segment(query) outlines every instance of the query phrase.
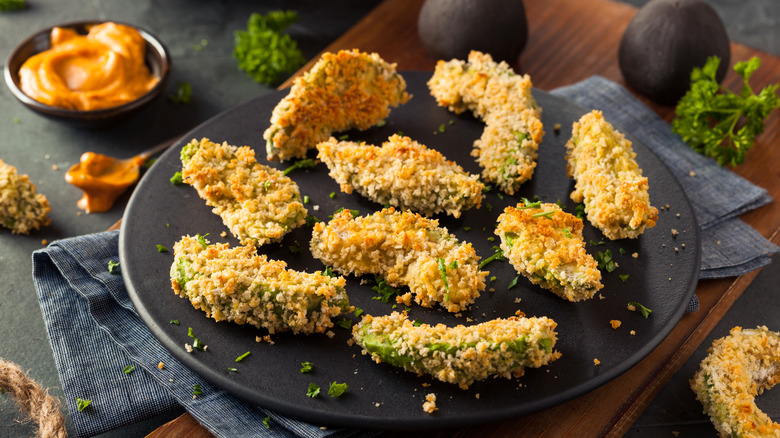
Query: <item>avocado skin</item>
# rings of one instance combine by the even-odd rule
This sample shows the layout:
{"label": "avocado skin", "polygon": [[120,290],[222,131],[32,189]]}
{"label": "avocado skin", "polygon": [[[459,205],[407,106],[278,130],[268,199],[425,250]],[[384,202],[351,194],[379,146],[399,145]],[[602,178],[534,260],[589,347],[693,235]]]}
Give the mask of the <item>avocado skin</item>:
{"label": "avocado skin", "polygon": [[618,52],[619,67],[628,85],[637,92],[658,103],[673,105],[690,89],[690,74],[694,67],[702,67],[710,56],[718,56],[721,60],[716,76],[719,83],[724,79],[730,59],[730,45],[725,26],[713,8],[700,0],[652,0],[640,9],[629,24],[621,40]]}
{"label": "avocado skin", "polygon": [[418,17],[418,30],[420,38],[431,56],[441,59],[466,59],[471,49],[490,54],[494,59],[514,63],[524,48],[528,38],[528,25],[523,3],[519,0],[426,0]]}

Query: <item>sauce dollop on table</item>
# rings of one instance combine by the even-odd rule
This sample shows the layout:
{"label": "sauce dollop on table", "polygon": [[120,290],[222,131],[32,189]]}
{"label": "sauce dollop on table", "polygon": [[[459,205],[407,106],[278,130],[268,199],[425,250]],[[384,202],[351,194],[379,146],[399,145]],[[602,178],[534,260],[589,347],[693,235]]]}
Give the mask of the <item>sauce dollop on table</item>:
{"label": "sauce dollop on table", "polygon": [[139,168],[147,158],[141,155],[125,160],[118,160],[104,155],[86,151],[80,158],[80,163],[75,165],[67,172],[65,177],[66,181],[81,189],[84,193],[82,197],[77,204],[79,208],[89,213],[105,212],[111,208],[117,198],[139,179]]}
{"label": "sauce dollop on table", "polygon": [[67,109],[86,111],[115,107],[137,99],[153,88],[159,81],[144,64],[146,42],[137,30],[129,26],[108,22],[90,27],[88,35],[81,35],[72,29],[54,27],[51,33],[51,48],[28,59],[20,69],[21,88],[27,95],[44,104]]}

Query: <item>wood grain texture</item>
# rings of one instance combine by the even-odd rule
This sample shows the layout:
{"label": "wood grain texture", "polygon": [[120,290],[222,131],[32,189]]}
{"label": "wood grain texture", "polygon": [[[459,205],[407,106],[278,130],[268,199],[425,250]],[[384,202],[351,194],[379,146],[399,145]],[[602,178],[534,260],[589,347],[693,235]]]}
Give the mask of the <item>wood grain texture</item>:
{"label": "wood grain texture", "polygon": [[[646,358],[630,370],[607,384],[570,402],[524,417],[475,427],[416,434],[387,434],[391,436],[447,437],[488,436],[511,437],[574,437],[623,436],[663,387],[695,350],[757,275],[758,270],[737,278],[701,281],[696,290],[701,306],[699,311],[685,315],[669,336]],[[547,90],[577,82],[596,74],[625,85],[617,63],[617,52],[621,35],[637,10],[631,6],[606,0],[548,0],[525,2],[529,25],[529,41],[520,58],[513,65],[516,71],[530,75],[536,87]],[[432,70],[437,60],[427,54],[418,36],[416,19],[423,0],[387,0],[328,47],[326,51],[357,48],[364,51],[377,52],[386,60],[397,63],[398,70]],[[780,142],[780,114],[776,110],[767,122],[767,127],[743,164],[732,170],[752,182],[767,189],[773,198],[780,197],[780,169],[776,165],[779,153],[772,147]],[[763,65],[750,80],[755,89],[780,81],[780,58],[732,42],[732,63],[759,55]],[[780,204],[775,202],[743,215],[742,219],[764,236],[778,243],[780,231]],[[658,105],[639,97],[667,121],[673,117],[674,107]],[[731,69],[722,84],[733,90],[740,89],[741,79]],[[186,413],[166,430],[178,434],[177,421],[189,428],[192,421]],[[309,70],[315,58],[300,71]],[[291,85],[290,79],[282,87]]]}

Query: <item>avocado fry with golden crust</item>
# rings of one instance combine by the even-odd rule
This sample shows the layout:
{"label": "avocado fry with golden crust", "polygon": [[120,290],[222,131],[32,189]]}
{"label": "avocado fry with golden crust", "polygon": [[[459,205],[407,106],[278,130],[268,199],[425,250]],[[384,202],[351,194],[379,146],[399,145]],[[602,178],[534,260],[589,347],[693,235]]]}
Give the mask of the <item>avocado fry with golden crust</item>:
{"label": "avocado fry with golden crust", "polygon": [[487,124],[481,136],[475,143],[472,154],[483,169],[482,178],[496,184],[499,189],[510,195],[514,194],[523,182],[531,179],[536,165],[538,147],[544,134],[540,108],[531,94],[532,84],[529,75],[517,75],[506,62],[495,63],[489,54],[472,51],[466,61],[454,59],[446,62],[442,60],[438,61],[433,75],[428,82],[429,89],[439,104],[458,114],[468,110]]}
{"label": "avocado fry with golden crust", "polygon": [[370,54],[354,50],[340,50],[337,54],[325,53],[309,72],[295,79],[288,95],[281,100],[273,110],[270,126],[265,130],[263,137],[266,141],[267,159],[272,160],[284,160],[305,156],[307,150],[328,139],[332,133],[352,129],[364,130],[379,123],[389,115],[391,108],[407,102],[412,96],[406,92],[406,83],[402,76],[396,72],[395,65],[385,61],[375,53]]}
{"label": "avocado fry with golden crust", "polygon": [[[313,256],[343,274],[374,274],[382,276],[391,287],[408,286],[417,303],[425,307],[431,307],[436,303],[455,313],[466,309],[480,294],[485,287],[484,279],[488,272],[479,270],[479,258],[470,243],[461,242],[445,228],[439,227],[437,220],[425,218],[412,212],[398,212],[391,207],[367,216],[355,217],[347,210],[337,213],[329,223],[318,222],[314,225],[310,247]],[[406,295],[401,299],[410,299],[411,295]]]}
{"label": "avocado fry with golden crust", "polygon": [[536,203],[522,202],[516,207],[508,206],[499,217],[495,234],[500,236],[503,253],[517,271],[531,281],[569,301],[578,301],[590,298],[603,287],[601,280],[601,273],[594,258],[586,252],[582,234],[583,222],[574,216],[561,210],[557,204],[534,202]]}
{"label": "avocado fry with golden crust", "polygon": [[353,328],[353,338],[363,349],[363,354],[370,355],[376,363],[384,362],[412,372],[427,374],[443,382],[458,384],[460,388],[467,389],[472,383],[493,376],[508,378],[523,376],[525,367],[541,367],[559,358],[561,354],[553,349],[557,339],[555,329],[558,323],[546,317],[494,319],[477,325],[448,327],[443,324],[432,325],[424,324],[417,326],[403,313],[394,312],[390,315],[378,317],[366,315]]}
{"label": "avocado fry with golden crust", "polygon": [[574,122],[571,139],[566,143],[567,174],[575,179],[575,189],[570,196],[575,202],[584,203],[585,212],[590,223],[601,230],[606,237],[612,240],[626,238],[636,238],[648,228],[654,227],[658,218],[658,210],[650,204],[648,189],[648,178],[642,176],[642,171],[635,160],[636,155],[629,140],[605,120],[601,111],[595,110],[582,116],[578,122]]}
{"label": "avocado fry with golden crust", "polygon": [[738,326],[731,329],[728,336],[715,340],[690,383],[692,388],[721,437],[780,437],[780,424],[774,421],[756,405],[755,397],[780,382],[780,333],[771,331],[765,325],[752,329],[745,329]]}
{"label": "avocado fry with golden crust", "polygon": [[332,277],[319,273],[309,273],[286,269],[286,262],[270,260],[264,255],[258,255],[254,246],[250,245],[231,248],[226,243],[209,245],[204,237],[185,236],[174,245],[174,261],[170,270],[172,288],[176,294],[189,299],[194,307],[205,312],[207,317],[268,329],[270,333],[290,331],[297,334],[322,333],[333,326],[331,319],[336,316],[346,314],[352,310],[344,288],[346,282],[343,277]]}
{"label": "avocado fry with golden crust", "polygon": [[483,195],[484,184],[479,181],[478,176],[469,174],[453,161],[449,161],[439,152],[404,136],[394,134],[380,147],[353,142],[338,141],[333,137],[317,146],[319,159],[328,166],[330,176],[339,184],[343,192],[350,193],[354,190],[374,202],[395,207],[401,210],[411,210],[427,216],[443,212],[457,218],[461,216],[461,211],[480,206]]}
{"label": "avocado fry with golden crust", "polygon": [[28,175],[20,175],[15,167],[0,160],[0,225],[10,229],[13,234],[28,234],[32,231],[50,224],[51,220],[47,215],[51,210],[48,200],[43,194],[37,193],[36,187],[29,179]]}
{"label": "avocado fry with golden crust", "polygon": [[234,236],[243,244],[261,245],[280,240],[288,232],[304,224],[308,212],[301,201],[300,192],[297,184],[278,170],[256,162],[254,151],[247,146],[237,147],[224,143],[218,144],[205,139],[193,140],[181,150],[181,155],[183,181],[193,186],[209,206],[213,207],[213,212],[221,217]]}

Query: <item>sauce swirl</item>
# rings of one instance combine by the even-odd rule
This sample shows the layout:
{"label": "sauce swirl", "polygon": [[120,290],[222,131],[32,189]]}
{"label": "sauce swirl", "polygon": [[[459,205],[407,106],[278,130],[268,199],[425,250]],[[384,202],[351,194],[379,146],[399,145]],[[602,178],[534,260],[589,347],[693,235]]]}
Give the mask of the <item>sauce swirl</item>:
{"label": "sauce swirl", "polygon": [[159,81],[144,64],[146,42],[137,30],[129,26],[107,22],[90,27],[88,35],[81,35],[72,29],[54,27],[51,33],[51,48],[28,59],[20,69],[21,88],[27,95],[44,104],[62,108],[83,111],[98,110],[117,106],[136,100],[154,87]]}

